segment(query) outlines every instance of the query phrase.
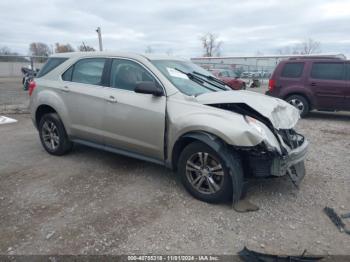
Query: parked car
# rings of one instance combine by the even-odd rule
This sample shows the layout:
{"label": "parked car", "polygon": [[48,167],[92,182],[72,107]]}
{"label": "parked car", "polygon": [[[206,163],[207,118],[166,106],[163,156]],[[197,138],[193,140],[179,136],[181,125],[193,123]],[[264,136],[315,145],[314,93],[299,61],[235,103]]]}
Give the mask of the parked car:
{"label": "parked car", "polygon": [[30,109],[33,122],[37,128],[42,146],[50,154],[59,156],[68,153],[72,148],[74,142],[163,165],[177,171],[185,187],[194,197],[207,202],[217,202],[229,199],[236,201],[241,197],[244,178],[251,176],[264,177],[289,175],[295,183],[299,183],[305,174],[304,161],[308,146],[307,140],[293,129],[299,118],[298,110],[282,100],[247,91],[232,91],[214,77],[207,71],[188,61],[167,57],[156,57],[123,53],[93,52],[59,54],[50,57],[30,89]]}
{"label": "parked car", "polygon": [[327,58],[314,56],[315,57],[300,57],[292,58],[280,62],[274,71],[269,82],[269,89],[265,94],[283,99],[297,108],[300,112],[301,116],[306,116],[311,109],[332,111],[343,110],[350,110],[350,61],[331,57]]}
{"label": "parked car", "polygon": [[242,80],[238,78],[238,77],[233,71],[224,69],[211,69],[212,74],[227,84],[231,89],[235,90],[246,89],[246,83]]}

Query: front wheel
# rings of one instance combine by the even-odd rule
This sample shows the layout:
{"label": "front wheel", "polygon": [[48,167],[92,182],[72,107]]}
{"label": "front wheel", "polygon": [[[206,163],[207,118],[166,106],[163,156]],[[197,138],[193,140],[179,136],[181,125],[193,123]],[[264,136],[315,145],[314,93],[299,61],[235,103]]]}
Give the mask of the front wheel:
{"label": "front wheel", "polygon": [[[242,191],[242,170],[239,160],[235,159],[232,161],[238,161],[231,166],[238,167],[232,170],[226,164],[222,155],[207,145],[201,142],[193,142],[186,147],[181,154],[178,164],[178,169],[179,175],[184,186],[192,196],[200,200],[211,203],[216,203],[226,201],[231,198],[235,201],[239,199]],[[233,178],[231,177],[230,172],[232,172]]]}
{"label": "front wheel", "polygon": [[294,107],[298,109],[301,117],[305,117],[309,112],[310,108],[308,101],[302,96],[298,95],[292,95],[288,97],[287,97],[286,101],[290,104],[294,106]]}

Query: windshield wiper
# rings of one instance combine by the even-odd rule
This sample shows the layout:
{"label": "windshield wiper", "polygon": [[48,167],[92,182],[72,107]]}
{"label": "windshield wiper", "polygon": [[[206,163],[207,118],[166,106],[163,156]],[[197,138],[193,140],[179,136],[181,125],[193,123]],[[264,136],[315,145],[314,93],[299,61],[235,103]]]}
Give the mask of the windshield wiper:
{"label": "windshield wiper", "polygon": [[[195,74],[203,77],[207,79],[215,82],[224,86],[226,86],[226,83],[212,76],[203,74],[195,71],[193,71],[193,74]],[[228,90],[227,88],[220,86],[214,85],[217,87],[223,90]],[[212,82],[211,84],[213,84]]]}
{"label": "windshield wiper", "polygon": [[184,74],[191,80],[199,84],[209,90],[217,92],[218,90],[211,88],[205,85],[204,84],[204,83],[208,83],[216,87],[218,87],[212,83],[205,80],[200,77],[197,76],[191,73],[188,73],[181,70],[177,68],[173,68],[176,70]]}

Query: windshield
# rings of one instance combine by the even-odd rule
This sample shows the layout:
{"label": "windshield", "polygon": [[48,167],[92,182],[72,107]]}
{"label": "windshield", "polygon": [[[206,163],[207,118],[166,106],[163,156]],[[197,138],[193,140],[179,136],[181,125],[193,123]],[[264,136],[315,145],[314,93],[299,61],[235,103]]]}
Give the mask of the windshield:
{"label": "windshield", "polygon": [[206,83],[207,82],[199,83],[192,80],[185,74],[179,71],[180,70],[186,73],[190,73],[197,72],[206,76],[213,76],[212,74],[198,66],[190,62],[185,61],[169,60],[153,60],[152,62],[168,79],[178,90],[187,95],[192,96],[196,96],[205,93],[210,92],[223,91],[214,84]]}

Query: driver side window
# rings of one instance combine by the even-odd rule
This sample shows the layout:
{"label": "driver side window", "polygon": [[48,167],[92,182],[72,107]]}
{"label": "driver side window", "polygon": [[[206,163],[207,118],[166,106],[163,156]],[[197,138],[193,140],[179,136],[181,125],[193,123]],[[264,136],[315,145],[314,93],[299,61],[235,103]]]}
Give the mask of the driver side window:
{"label": "driver side window", "polygon": [[110,86],[114,88],[124,89],[125,90],[134,91],[137,83],[142,82],[155,82],[155,80],[151,74],[139,64],[135,62],[129,60],[119,59],[113,59],[111,67],[110,82]]}

